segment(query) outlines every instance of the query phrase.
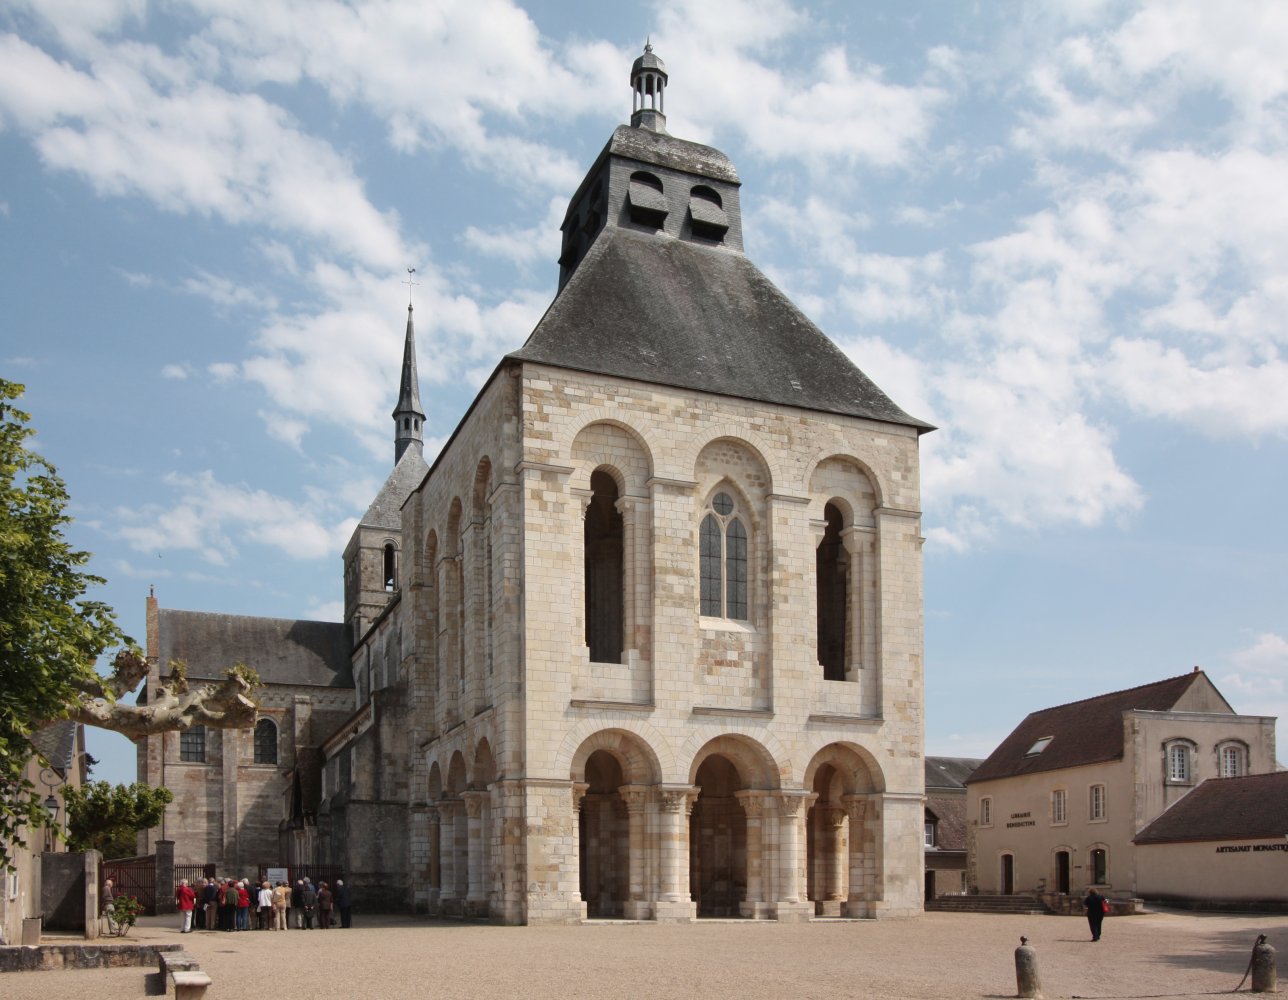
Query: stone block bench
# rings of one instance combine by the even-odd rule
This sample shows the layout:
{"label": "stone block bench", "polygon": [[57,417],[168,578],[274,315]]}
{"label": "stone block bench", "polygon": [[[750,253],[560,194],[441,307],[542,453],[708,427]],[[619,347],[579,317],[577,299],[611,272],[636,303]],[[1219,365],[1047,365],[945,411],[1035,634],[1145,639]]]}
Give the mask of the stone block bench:
{"label": "stone block bench", "polygon": [[197,959],[188,952],[179,951],[162,953],[158,956],[159,970],[168,992],[170,982],[173,982],[176,1000],[201,1000],[212,981],[208,974],[200,971]]}

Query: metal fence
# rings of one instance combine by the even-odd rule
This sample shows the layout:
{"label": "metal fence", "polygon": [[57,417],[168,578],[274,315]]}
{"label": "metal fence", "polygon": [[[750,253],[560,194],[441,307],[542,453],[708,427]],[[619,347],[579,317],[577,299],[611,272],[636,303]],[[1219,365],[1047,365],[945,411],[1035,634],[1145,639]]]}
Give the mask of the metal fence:
{"label": "metal fence", "polygon": [[147,856],[125,859],[118,859],[102,862],[102,879],[112,879],[114,886],[114,893],[118,895],[122,894],[134,897],[140,902],[146,915],[156,915],[156,856]]}

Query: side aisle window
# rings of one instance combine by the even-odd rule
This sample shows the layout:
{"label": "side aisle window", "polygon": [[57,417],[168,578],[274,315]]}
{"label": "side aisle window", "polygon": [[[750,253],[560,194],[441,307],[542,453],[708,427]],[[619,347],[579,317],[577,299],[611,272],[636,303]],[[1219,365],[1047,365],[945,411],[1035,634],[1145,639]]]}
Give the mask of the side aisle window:
{"label": "side aisle window", "polygon": [[701,524],[700,539],[701,612],[703,616],[746,621],[748,617],[748,533],[733,498],[726,491],[715,494]]}

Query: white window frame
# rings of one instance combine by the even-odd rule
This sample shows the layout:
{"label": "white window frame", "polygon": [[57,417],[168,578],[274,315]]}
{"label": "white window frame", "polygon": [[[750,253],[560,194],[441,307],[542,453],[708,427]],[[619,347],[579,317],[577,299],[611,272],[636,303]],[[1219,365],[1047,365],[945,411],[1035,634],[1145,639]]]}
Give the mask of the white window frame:
{"label": "white window frame", "polygon": [[1166,779],[1169,784],[1193,784],[1194,758],[1193,749],[1188,742],[1177,740],[1167,743],[1165,754]]}
{"label": "white window frame", "polygon": [[1056,788],[1051,791],[1051,821],[1053,825],[1064,825],[1068,822],[1067,799],[1067,790],[1063,788]]}
{"label": "white window frame", "polygon": [[932,848],[937,846],[937,822],[928,819],[924,821],[923,834],[923,842],[925,847]]}
{"label": "white window frame", "polygon": [[979,805],[979,825],[983,827],[990,827],[993,825],[992,812],[992,797],[981,797]]}
{"label": "white window frame", "polygon": [[[1245,748],[1237,743],[1227,743],[1220,746],[1218,750],[1218,773],[1220,777],[1236,777],[1243,776],[1247,773],[1246,754]],[[1228,765],[1232,760],[1233,766]]]}
{"label": "white window frame", "polygon": [[1107,811],[1106,788],[1104,784],[1097,783],[1090,785],[1088,795],[1088,817],[1090,822],[1102,822],[1107,820]]}

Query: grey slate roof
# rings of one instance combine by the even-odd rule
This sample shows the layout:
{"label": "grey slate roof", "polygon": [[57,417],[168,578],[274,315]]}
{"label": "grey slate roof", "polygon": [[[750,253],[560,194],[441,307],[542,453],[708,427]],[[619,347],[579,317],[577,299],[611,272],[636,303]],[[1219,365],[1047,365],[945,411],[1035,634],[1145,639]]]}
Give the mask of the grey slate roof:
{"label": "grey slate roof", "polygon": [[935,848],[940,851],[966,851],[967,844],[966,799],[962,795],[940,795],[930,794],[927,798],[925,809],[933,814],[937,822],[936,827]]}
{"label": "grey slate roof", "polygon": [[[1177,677],[1034,712],[1026,717],[970,777],[970,783],[1022,774],[1036,773],[1122,758],[1123,753],[1123,713],[1134,710],[1163,711],[1171,710],[1192,685],[1205,677],[1201,672],[1191,672]],[[1031,755],[1027,752],[1043,737],[1052,737],[1051,742],[1039,753]]]}
{"label": "grey slate roof", "polygon": [[924,758],[925,786],[928,791],[936,789],[950,789],[964,791],[966,781],[983,762],[981,758],[970,758],[928,756]]}
{"label": "grey slate roof", "polygon": [[420,484],[429,469],[419,448],[408,448],[397,463],[361,520],[361,525],[398,530],[401,526],[401,507],[413,490]]}
{"label": "grey slate roof", "polygon": [[[922,431],[934,428],[902,411],[865,375],[744,256],[734,252],[642,232],[610,228],[603,231],[522,348],[508,357],[591,373],[905,425]],[[654,135],[638,128],[627,132]]]}
{"label": "grey slate roof", "polygon": [[327,687],[352,687],[349,632],[344,624],[336,623],[159,609],[159,661],[164,675],[172,659],[186,662],[190,680],[220,679],[227,668],[240,661],[255,669],[265,683]]}
{"label": "grey slate roof", "polygon": [[1175,803],[1141,831],[1133,840],[1138,844],[1209,840],[1281,838],[1288,834],[1288,770],[1273,773],[1240,777],[1208,779]]}
{"label": "grey slate roof", "polygon": [[53,767],[65,775],[70,772],[75,762],[76,754],[76,734],[78,722],[63,720],[50,723],[31,735],[30,742],[33,748]]}

